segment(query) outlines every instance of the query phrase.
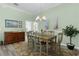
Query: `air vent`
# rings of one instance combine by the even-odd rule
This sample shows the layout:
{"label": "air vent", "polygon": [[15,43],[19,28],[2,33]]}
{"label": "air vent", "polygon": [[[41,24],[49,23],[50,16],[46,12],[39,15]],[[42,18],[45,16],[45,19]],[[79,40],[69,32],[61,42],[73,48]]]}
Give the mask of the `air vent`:
{"label": "air vent", "polygon": [[13,5],[18,6],[20,4],[16,3],[13,3]]}

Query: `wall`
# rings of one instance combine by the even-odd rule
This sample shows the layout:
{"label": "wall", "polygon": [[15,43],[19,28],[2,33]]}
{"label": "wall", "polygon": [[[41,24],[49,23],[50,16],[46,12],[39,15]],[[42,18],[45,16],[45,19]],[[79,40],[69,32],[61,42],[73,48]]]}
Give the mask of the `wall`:
{"label": "wall", "polygon": [[[30,20],[30,18],[32,15],[32,14],[26,11],[25,13],[17,9],[9,7],[1,7],[0,5],[0,40],[4,40],[4,32],[11,31],[11,32],[16,31],[25,31],[25,20]],[[22,26],[24,27],[20,28],[5,28],[5,19],[18,20],[24,21],[23,22]]]}
{"label": "wall", "polygon": [[[50,9],[51,10],[47,10],[45,11],[40,13],[39,15],[42,16],[43,16],[43,15],[47,17],[47,19],[49,22],[49,30],[53,30],[54,27],[56,22],[56,20],[58,15],[59,27],[61,29],[68,25],[72,25],[78,28],[79,30],[79,4],[62,4],[58,6]],[[73,38],[73,43],[77,46],[75,47],[79,48],[79,35],[77,35],[77,36]],[[62,44],[67,45],[65,44],[69,42],[69,38],[65,36],[64,36]],[[42,28],[44,27],[40,25],[38,26],[41,28]],[[42,24],[42,23],[41,22],[41,24]],[[43,23],[43,25],[44,25],[44,24]],[[42,27],[40,27],[40,26],[41,26]]]}

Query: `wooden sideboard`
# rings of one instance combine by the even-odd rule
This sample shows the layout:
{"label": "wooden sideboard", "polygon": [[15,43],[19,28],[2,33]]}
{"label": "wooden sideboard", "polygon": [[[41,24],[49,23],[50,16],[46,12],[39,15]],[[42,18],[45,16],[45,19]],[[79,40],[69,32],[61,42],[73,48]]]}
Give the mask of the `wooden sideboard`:
{"label": "wooden sideboard", "polygon": [[5,38],[4,36],[5,40],[4,38],[4,44],[9,44],[18,42],[26,40],[25,39],[25,32],[5,32],[4,34]]}

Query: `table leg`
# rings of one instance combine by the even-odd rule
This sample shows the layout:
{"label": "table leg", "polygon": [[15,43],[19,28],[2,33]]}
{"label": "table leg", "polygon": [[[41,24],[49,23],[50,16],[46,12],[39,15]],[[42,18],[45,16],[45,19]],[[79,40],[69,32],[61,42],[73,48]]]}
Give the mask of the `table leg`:
{"label": "table leg", "polygon": [[[57,36],[55,36],[55,44],[57,43]],[[55,45],[55,53],[57,53],[57,46]]]}
{"label": "table leg", "polygon": [[28,41],[28,51],[29,49],[29,39]]}
{"label": "table leg", "polygon": [[46,51],[47,49],[47,56],[48,54],[48,42],[46,42],[46,47],[47,45]]}
{"label": "table leg", "polygon": [[41,41],[40,43],[40,57],[41,55]]}

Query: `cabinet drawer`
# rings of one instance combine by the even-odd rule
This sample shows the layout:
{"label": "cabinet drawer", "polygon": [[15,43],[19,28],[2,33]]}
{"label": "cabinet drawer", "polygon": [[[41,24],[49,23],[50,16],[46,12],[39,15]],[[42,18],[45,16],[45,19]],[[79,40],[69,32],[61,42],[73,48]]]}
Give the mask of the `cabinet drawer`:
{"label": "cabinet drawer", "polygon": [[5,38],[4,42],[5,44],[9,44],[17,42],[24,41],[25,39],[25,33],[23,32],[5,32],[4,34]]}

